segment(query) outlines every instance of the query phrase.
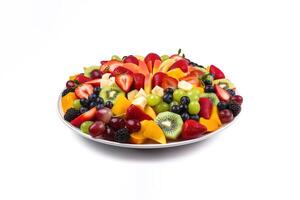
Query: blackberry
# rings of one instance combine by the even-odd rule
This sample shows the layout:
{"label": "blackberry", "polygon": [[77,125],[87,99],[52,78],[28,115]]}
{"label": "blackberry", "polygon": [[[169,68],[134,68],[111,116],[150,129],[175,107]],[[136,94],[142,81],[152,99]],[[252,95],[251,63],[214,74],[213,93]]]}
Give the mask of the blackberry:
{"label": "blackberry", "polygon": [[69,122],[76,118],[77,117],[81,114],[80,111],[73,108],[71,108],[67,110],[64,116],[64,119]]}
{"label": "blackberry", "polygon": [[74,92],[75,90],[75,88],[73,87],[69,88],[66,88],[62,93],[62,97],[66,95],[70,92]]}
{"label": "blackberry", "polygon": [[227,90],[227,91],[231,96],[235,96],[236,95],[234,90],[230,89]]}
{"label": "blackberry", "polygon": [[232,111],[233,116],[235,117],[239,114],[241,110],[241,106],[237,103],[233,101],[228,104],[228,109]]}
{"label": "blackberry", "polygon": [[127,143],[128,142],[130,138],[130,134],[128,129],[126,128],[121,128],[123,129],[119,129],[118,132],[117,130],[114,136],[114,140],[117,142],[123,143]]}

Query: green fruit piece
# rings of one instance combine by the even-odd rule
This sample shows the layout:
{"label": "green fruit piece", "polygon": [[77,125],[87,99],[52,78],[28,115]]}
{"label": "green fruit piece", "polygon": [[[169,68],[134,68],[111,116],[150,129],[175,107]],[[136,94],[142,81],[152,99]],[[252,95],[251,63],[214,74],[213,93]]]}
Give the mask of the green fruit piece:
{"label": "green fruit piece", "polygon": [[161,113],[169,110],[170,108],[169,104],[166,103],[166,102],[162,102],[160,103],[157,105],[156,105],[154,109],[156,113]]}
{"label": "green fruit piece", "polygon": [[89,67],[85,67],[84,70],[84,76],[89,77],[91,77],[91,72],[94,70],[99,70],[100,68],[100,66],[91,66]]}
{"label": "green fruit piece", "polygon": [[213,82],[214,86],[215,84],[220,86],[221,87],[226,90],[230,89],[234,89],[235,87],[232,82],[231,82],[227,79],[217,79],[219,80],[214,80]]}
{"label": "green fruit piece", "polygon": [[199,97],[201,93],[200,91],[194,88],[193,89],[187,92],[187,96],[189,97],[191,101],[198,101],[199,99]]}
{"label": "green fruit piece", "polygon": [[214,78],[211,74],[207,74],[201,77],[203,78],[201,78],[204,82],[204,80],[208,80],[212,82],[213,82]]}
{"label": "green fruit piece", "polygon": [[116,99],[119,95],[124,95],[125,97],[125,93],[117,86],[115,85],[111,85],[113,86],[106,86],[102,88],[100,93],[99,96],[102,97],[105,102],[108,101],[112,101],[110,102],[114,103]]}
{"label": "green fruit piece", "polygon": [[156,118],[155,119],[155,123],[161,128],[165,135],[168,139],[176,140],[181,133],[183,124],[182,117],[181,119],[180,115],[170,112],[161,112],[163,113],[158,114]]}
{"label": "green fruit piece", "polygon": [[151,106],[155,106],[159,104],[161,101],[162,100],[161,97],[155,94],[151,94],[147,96],[147,104]]}
{"label": "green fruit piece", "polygon": [[81,106],[80,101],[81,100],[77,99],[73,101],[73,108],[77,110],[79,110]]}
{"label": "green fruit piece", "polygon": [[162,62],[170,58],[169,57],[168,55],[167,55],[162,55],[161,58]]}
{"label": "green fruit piece", "polygon": [[210,98],[214,105],[218,105],[219,101],[220,102],[216,94],[214,93],[201,93],[199,97],[200,98]]}
{"label": "green fruit piece", "polygon": [[90,126],[95,122],[92,121],[86,121],[82,123],[80,127],[81,131],[87,134],[89,134],[89,130]]}
{"label": "green fruit piece", "polygon": [[188,112],[193,115],[196,114],[198,114],[200,111],[200,105],[198,101],[191,101],[188,106]]}
{"label": "green fruit piece", "polygon": [[182,89],[176,89],[173,94],[173,99],[178,102],[180,102],[181,97],[186,96],[186,92]]}
{"label": "green fruit piece", "polygon": [[170,108],[174,105],[179,105],[179,103],[175,101],[172,101],[170,104]]}
{"label": "green fruit piece", "polygon": [[111,60],[122,61],[122,59],[117,55],[113,55],[111,58]]}

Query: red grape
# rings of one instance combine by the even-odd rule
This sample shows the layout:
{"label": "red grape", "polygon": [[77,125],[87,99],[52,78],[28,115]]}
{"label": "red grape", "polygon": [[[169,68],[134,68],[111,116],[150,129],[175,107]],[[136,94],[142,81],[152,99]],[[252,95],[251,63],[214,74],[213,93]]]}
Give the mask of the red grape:
{"label": "red grape", "polygon": [[109,122],[111,119],[112,115],[112,111],[110,109],[106,108],[103,108],[96,111],[96,113],[95,118],[96,116],[96,120],[104,122],[105,124]]}
{"label": "red grape", "polygon": [[120,129],[125,127],[125,120],[122,118],[116,117],[112,117],[108,124],[110,127],[116,131]]}
{"label": "red grape", "polygon": [[234,118],[232,113],[229,109],[225,109],[220,111],[219,112],[219,117],[222,123],[227,123],[231,122]]}
{"label": "red grape", "polygon": [[241,105],[243,102],[243,97],[239,95],[236,95],[232,97],[231,100]]}
{"label": "red grape", "polygon": [[66,87],[69,88],[75,87],[75,82],[71,80],[69,80],[68,82],[67,80]]}
{"label": "red grape", "polygon": [[113,141],[115,136],[115,132],[111,127],[107,126],[106,127],[105,132],[103,134],[103,138],[107,140]]}
{"label": "red grape", "polygon": [[91,125],[89,129],[89,133],[92,137],[96,138],[102,135],[105,131],[105,124],[101,121],[97,121],[95,122]]}
{"label": "red grape", "polygon": [[102,75],[100,71],[101,70],[93,70],[91,73],[91,78],[95,79],[103,77],[102,76]]}
{"label": "red grape", "polygon": [[130,133],[137,132],[141,129],[141,125],[139,121],[134,119],[130,119],[126,121],[126,127],[129,131]]}

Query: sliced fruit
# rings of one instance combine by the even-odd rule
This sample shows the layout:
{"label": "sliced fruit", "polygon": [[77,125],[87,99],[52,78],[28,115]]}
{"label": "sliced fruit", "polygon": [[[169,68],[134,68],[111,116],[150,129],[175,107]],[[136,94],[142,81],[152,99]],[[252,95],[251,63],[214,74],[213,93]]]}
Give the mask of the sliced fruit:
{"label": "sliced fruit", "polygon": [[152,73],[154,74],[158,72],[159,70],[160,64],[161,66],[162,61],[158,60],[155,60],[153,66]]}
{"label": "sliced fruit", "polygon": [[199,78],[200,76],[201,78],[200,73],[197,72],[199,71],[194,71],[190,73],[186,76],[179,79],[182,80],[183,80],[190,83],[191,84],[195,87],[197,87],[201,86],[201,84]]}
{"label": "sliced fruit", "polygon": [[214,79],[216,80],[217,79],[224,79],[225,77],[224,73],[218,68],[216,66],[212,65],[210,65],[209,72],[214,75]]}
{"label": "sliced fruit", "polygon": [[140,90],[142,88],[144,88],[145,76],[143,74],[139,73],[135,73],[134,75],[133,73],[134,87],[135,89]]}
{"label": "sliced fruit", "polygon": [[194,120],[186,120],[184,123],[183,127],[183,131],[182,132],[181,137],[186,140],[193,139],[197,138],[203,135],[207,132],[207,128],[205,126]]}
{"label": "sliced fruit", "polygon": [[164,78],[162,82],[161,86],[163,89],[172,88],[177,88],[178,82],[177,80],[171,77],[168,76]]}
{"label": "sliced fruit", "polygon": [[145,61],[144,60],[144,56],[139,55],[135,55],[135,57],[139,60]]}
{"label": "sliced fruit", "polygon": [[138,92],[135,97],[136,98],[143,96],[143,97],[147,97],[147,95],[145,91],[143,91],[145,90],[141,88]]}
{"label": "sliced fruit", "polygon": [[231,96],[226,90],[222,88],[218,85],[214,85],[215,92],[219,99],[222,101],[228,102],[230,100]]}
{"label": "sliced fruit", "polygon": [[164,89],[157,85],[158,86],[156,86],[152,89],[151,94],[155,94],[161,97],[164,95]]}
{"label": "sliced fruit", "polygon": [[134,100],[136,95],[137,95],[139,91],[135,89],[136,90],[133,90],[128,93],[127,92],[127,97],[129,101],[133,101]]}
{"label": "sliced fruit", "polygon": [[156,118],[156,114],[152,107],[150,106],[146,106],[144,110],[144,112],[152,118],[155,119]]}
{"label": "sliced fruit", "polygon": [[131,104],[131,102],[123,95],[118,95],[116,99],[114,104],[112,108],[112,113],[115,115],[121,115],[125,114],[128,108]]}
{"label": "sliced fruit", "polygon": [[178,60],[171,66],[169,70],[176,69],[174,68],[179,68],[184,72],[188,72],[188,68],[189,62],[185,59],[182,59]]}
{"label": "sliced fruit", "polygon": [[169,72],[170,67],[176,62],[174,59],[169,59],[161,63],[161,65],[159,67],[159,72],[164,72],[165,74],[168,70]]}
{"label": "sliced fruit", "polygon": [[184,77],[185,75],[185,73],[179,68],[175,68],[177,69],[173,69],[167,72],[167,75],[178,80]]}
{"label": "sliced fruit", "polygon": [[214,85],[218,85],[222,88],[226,90],[231,89],[235,89],[235,86],[231,83],[233,82],[231,82],[227,79],[217,79],[219,80],[214,80],[213,83]]}
{"label": "sliced fruit", "polygon": [[213,103],[213,105],[217,106],[220,101],[219,100],[216,94],[214,93],[201,93],[199,96],[199,98],[210,98]]}
{"label": "sliced fruit", "polygon": [[78,74],[80,75],[76,76],[75,80],[80,84],[84,83],[93,79],[90,78],[83,75],[85,74]]}
{"label": "sliced fruit", "polygon": [[105,73],[108,72],[112,73],[115,69],[116,68],[124,65],[125,64],[119,61],[114,60],[110,60],[112,61],[109,61],[105,63],[100,67],[100,71]]}
{"label": "sliced fruit", "polygon": [[81,124],[86,121],[90,121],[93,120],[94,116],[95,117],[96,112],[96,108],[95,107],[86,112],[82,114],[70,122],[73,125],[77,127],[80,127]]}
{"label": "sliced fruit", "polygon": [[156,59],[157,60],[161,61],[161,60],[160,56],[154,53],[150,53],[145,57],[144,62],[149,66],[147,66],[149,70],[149,72],[151,72],[153,68],[153,65]]}
{"label": "sliced fruit", "polygon": [[61,103],[63,111],[65,114],[66,112],[66,111],[72,107],[73,107],[73,103],[75,99],[76,100],[77,98],[74,92],[69,92],[69,93],[62,97],[61,101],[62,105]]}
{"label": "sliced fruit", "polygon": [[113,76],[116,76],[122,74],[132,74],[134,73],[130,70],[126,68],[122,67],[117,67],[117,69],[116,67],[112,73]]}
{"label": "sliced fruit", "polygon": [[192,89],[193,87],[194,86],[190,83],[186,81],[182,80],[180,82],[179,80],[178,87],[180,89],[184,89],[182,90],[188,91]]}
{"label": "sliced fruit", "polygon": [[145,84],[144,89],[147,94],[150,94],[152,86],[152,76],[153,78],[152,74],[149,74],[149,78],[147,80],[145,77],[145,82],[144,86]]}
{"label": "sliced fruit", "polygon": [[152,82],[152,87],[159,86],[161,87],[162,85],[163,80],[167,77],[168,77],[165,73],[161,72],[156,73],[153,77]]}
{"label": "sliced fruit", "polygon": [[199,101],[201,109],[199,115],[201,117],[206,118],[204,119],[209,119],[211,116],[212,111],[213,107],[213,104],[210,98],[200,98]]}
{"label": "sliced fruit", "polygon": [[161,128],[166,137],[166,138],[174,140],[178,138],[178,137],[181,133],[183,122],[180,116],[180,115],[170,112],[166,111],[168,112],[163,112],[158,115],[157,116],[155,119],[155,123]]}
{"label": "sliced fruit", "polygon": [[88,67],[84,67],[84,76],[89,77],[91,77],[91,72],[94,70],[99,70],[100,68],[100,66],[92,66]]}
{"label": "sliced fruit", "polygon": [[218,113],[217,106],[213,106],[212,113],[211,112],[211,117],[208,119],[206,119],[202,117],[199,122],[206,127],[208,132],[211,132],[217,130],[222,124],[219,118]]}
{"label": "sliced fruit", "polygon": [[155,141],[161,144],[166,144],[166,138],[164,132],[162,130],[154,121],[150,120],[145,120],[141,122],[141,126],[144,127],[145,127],[143,132],[143,136],[147,138]]}
{"label": "sliced fruit", "polygon": [[130,135],[130,143],[137,144],[143,144],[147,138],[143,135],[144,129],[146,128],[145,125],[143,130],[143,126],[139,132],[135,132]]}
{"label": "sliced fruit", "polygon": [[132,104],[138,106],[141,110],[145,110],[144,109],[147,104],[147,100],[146,97],[142,96],[139,97],[132,101]]}
{"label": "sliced fruit", "polygon": [[127,108],[126,117],[128,119],[136,119],[140,121],[145,120],[151,120],[153,119],[137,106],[135,105],[130,105],[128,109]]}
{"label": "sliced fruit", "polygon": [[75,89],[75,93],[78,98],[85,98],[87,99],[93,92],[93,86],[90,84],[83,84],[79,86]]}
{"label": "sliced fruit", "polygon": [[84,84],[90,84],[94,86],[100,86],[101,80],[102,79],[96,79],[89,81]]}
{"label": "sliced fruit", "polygon": [[105,102],[109,101],[113,103],[115,103],[115,99],[120,95],[121,95],[125,96],[124,92],[117,86],[115,85],[111,86],[106,86],[102,88],[100,93],[99,96],[102,97]]}
{"label": "sliced fruit", "polygon": [[123,62],[126,63],[132,63],[138,65],[138,60],[135,56],[131,55],[130,55],[126,57]]}
{"label": "sliced fruit", "polygon": [[199,91],[199,95],[202,93],[204,93],[204,88],[202,87],[194,87],[194,89]]}
{"label": "sliced fruit", "polygon": [[128,92],[129,91],[131,86],[133,83],[133,79],[132,75],[128,74],[119,74],[121,75],[117,75],[115,78],[116,83],[124,92]]}

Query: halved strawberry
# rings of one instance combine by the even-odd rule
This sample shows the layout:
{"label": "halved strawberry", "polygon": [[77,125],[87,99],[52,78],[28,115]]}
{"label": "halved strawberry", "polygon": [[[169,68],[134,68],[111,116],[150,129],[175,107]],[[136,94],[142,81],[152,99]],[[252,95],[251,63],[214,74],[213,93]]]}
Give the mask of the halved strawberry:
{"label": "halved strawberry", "polygon": [[134,75],[133,73],[134,84],[134,88],[138,90],[141,90],[139,89],[144,88],[145,76],[143,74],[139,73],[135,73]]}
{"label": "halved strawberry", "polygon": [[90,78],[83,75],[85,74],[78,74],[80,75],[76,76],[75,80],[80,84],[84,83],[93,79]]}
{"label": "halved strawberry", "polygon": [[169,71],[170,70],[177,68],[180,68],[183,72],[187,72],[188,71],[188,67],[189,63],[186,59],[182,59],[177,61],[170,67]]}
{"label": "halved strawberry", "polygon": [[90,84],[85,84],[87,83],[83,84],[79,86],[75,89],[75,93],[78,98],[85,98],[87,99],[93,92],[93,86]]}
{"label": "halved strawberry", "polygon": [[219,99],[222,101],[228,102],[230,100],[231,96],[227,91],[219,86],[220,85],[215,84],[214,87],[215,92]]}
{"label": "halved strawberry", "polygon": [[93,120],[96,114],[96,107],[93,108],[86,112],[82,114],[70,122],[73,125],[79,128],[80,126],[83,122]]}
{"label": "halved strawberry", "polygon": [[131,55],[130,55],[126,57],[123,62],[126,63],[132,63],[138,65],[139,64],[138,60],[135,56]]}
{"label": "halved strawberry", "polygon": [[133,74],[133,72],[126,68],[122,67],[117,67],[117,69],[116,67],[112,73],[113,76],[116,76],[122,74],[126,74],[124,73],[129,74]]}
{"label": "halved strawberry", "polygon": [[225,75],[224,74],[220,69],[213,65],[211,65],[210,68],[210,73],[214,75],[214,79],[216,80],[217,79],[221,79],[225,78]]}
{"label": "halved strawberry", "polygon": [[163,79],[161,87],[164,89],[171,88],[177,88],[178,82],[176,79],[168,76]]}
{"label": "halved strawberry", "polygon": [[89,81],[84,84],[90,84],[94,86],[100,86],[100,80],[102,79],[96,79]]}
{"label": "halved strawberry", "polygon": [[199,101],[201,109],[200,110],[199,116],[204,118],[206,119],[210,119],[213,107],[213,104],[210,98],[200,98]]}
{"label": "halved strawberry", "polygon": [[118,86],[125,92],[128,92],[129,91],[131,86],[133,82],[133,78],[132,75],[128,74],[119,74],[121,75],[117,75],[115,78],[115,81]]}
{"label": "halved strawberry", "polygon": [[207,132],[207,128],[205,126],[194,120],[186,120],[184,123],[182,132],[181,137],[186,140],[191,139],[197,138],[203,135]]}
{"label": "halved strawberry", "polygon": [[162,81],[163,83],[164,78],[168,77],[167,74],[166,74],[162,72],[159,72],[155,74],[152,79],[152,87],[158,86],[162,86]]}
{"label": "halved strawberry", "polygon": [[132,105],[129,106],[126,112],[126,119],[135,119],[140,121],[147,120],[154,120],[151,117],[144,112],[137,106],[132,104]]}

